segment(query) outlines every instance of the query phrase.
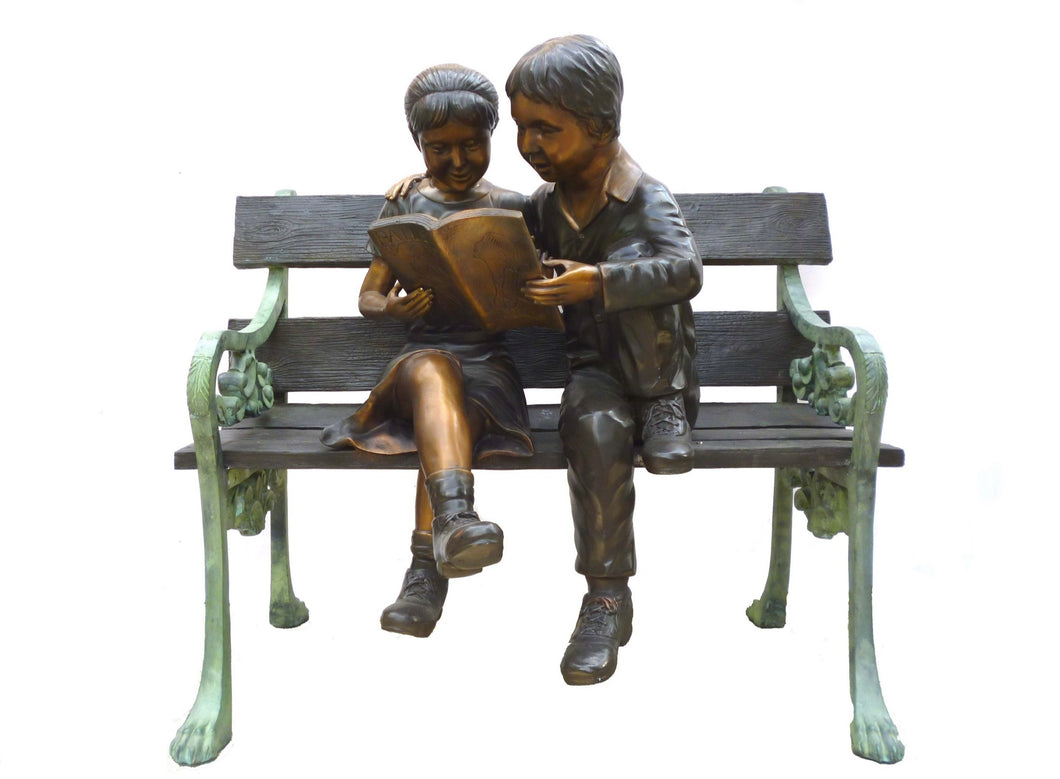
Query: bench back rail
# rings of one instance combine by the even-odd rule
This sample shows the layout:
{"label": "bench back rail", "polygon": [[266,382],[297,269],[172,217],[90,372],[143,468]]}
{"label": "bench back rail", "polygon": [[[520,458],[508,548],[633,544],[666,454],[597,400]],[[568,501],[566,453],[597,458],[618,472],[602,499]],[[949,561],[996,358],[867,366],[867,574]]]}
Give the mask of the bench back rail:
{"label": "bench back rail", "polygon": [[[822,194],[769,192],[753,194],[679,194],[675,196],[695,237],[704,265],[724,265],[829,264],[832,254],[825,200]],[[233,260],[237,268],[288,267],[326,267],[365,268],[372,259],[366,248],[368,225],[377,217],[384,202],[382,196],[336,195],[332,196],[264,197],[243,197],[237,198]]]}
{"label": "bench back rail", "polygon": [[[357,317],[279,319],[268,341],[256,350],[256,357],[271,368],[273,389],[278,392],[370,390],[374,386],[387,363],[406,342],[406,330],[400,323],[368,320]],[[808,355],[813,347],[793,326],[786,312],[696,312],[697,371],[702,387],[791,386],[790,362]],[[564,386],[567,375],[563,333],[533,328],[508,332],[506,340],[525,388],[556,388]],[[242,330],[250,320],[231,320],[230,329]],[[827,312],[817,312],[825,320]]]}

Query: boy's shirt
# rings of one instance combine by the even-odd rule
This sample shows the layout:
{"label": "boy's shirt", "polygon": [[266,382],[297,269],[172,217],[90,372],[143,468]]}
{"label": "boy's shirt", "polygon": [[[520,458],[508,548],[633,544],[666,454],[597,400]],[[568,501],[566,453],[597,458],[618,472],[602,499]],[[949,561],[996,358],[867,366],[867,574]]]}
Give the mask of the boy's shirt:
{"label": "boy's shirt", "polygon": [[645,173],[622,148],[603,183],[607,202],[585,227],[579,228],[564,206],[552,183],[541,186],[531,198],[531,227],[540,249],[555,257],[599,266],[602,274],[603,298],[563,307],[571,368],[603,360],[618,367],[632,393],[649,397],[664,387],[678,389],[695,382],[694,372],[688,377],[695,348],[693,319],[689,300],[699,291],[702,281],[702,266],[697,247],[676,202],[665,186]]}

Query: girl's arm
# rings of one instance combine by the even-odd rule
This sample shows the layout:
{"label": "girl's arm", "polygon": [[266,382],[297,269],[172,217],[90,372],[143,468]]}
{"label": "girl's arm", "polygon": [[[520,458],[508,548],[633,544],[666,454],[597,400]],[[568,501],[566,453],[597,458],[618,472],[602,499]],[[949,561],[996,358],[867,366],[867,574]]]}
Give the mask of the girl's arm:
{"label": "girl's arm", "polygon": [[434,298],[431,290],[419,288],[405,295],[400,295],[401,287],[387,265],[377,258],[372,261],[362,284],[358,301],[358,309],[364,317],[371,319],[392,318],[402,322],[409,322],[420,317],[429,310]]}

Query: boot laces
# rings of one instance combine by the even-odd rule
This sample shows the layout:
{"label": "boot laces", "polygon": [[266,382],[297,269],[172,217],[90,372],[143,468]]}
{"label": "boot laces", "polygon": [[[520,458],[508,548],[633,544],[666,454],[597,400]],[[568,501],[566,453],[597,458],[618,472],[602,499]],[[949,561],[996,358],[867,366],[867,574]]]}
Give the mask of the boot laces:
{"label": "boot laces", "polygon": [[576,634],[609,636],[613,634],[616,626],[616,618],[619,608],[616,598],[608,596],[594,596],[585,603],[580,612]]}
{"label": "boot laces", "polygon": [[655,436],[674,436],[684,434],[687,424],[683,403],[679,398],[665,398],[653,401],[648,405],[647,416],[643,428],[643,438]]}
{"label": "boot laces", "polygon": [[467,510],[444,515],[442,524],[447,530],[481,522],[479,515],[473,510]]}
{"label": "boot laces", "polygon": [[399,599],[408,599],[430,601],[434,600],[438,594],[434,578],[429,570],[412,568],[407,571]]}

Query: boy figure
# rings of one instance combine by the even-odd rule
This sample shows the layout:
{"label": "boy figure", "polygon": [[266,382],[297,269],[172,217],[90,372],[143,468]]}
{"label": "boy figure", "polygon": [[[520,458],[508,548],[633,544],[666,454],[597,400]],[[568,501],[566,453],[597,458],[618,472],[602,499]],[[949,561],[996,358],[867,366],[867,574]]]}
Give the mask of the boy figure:
{"label": "boy figure", "polygon": [[506,83],[521,154],[546,182],[533,196],[528,222],[557,276],[527,283],[525,294],[537,304],[563,306],[570,372],[563,395],[559,428],[567,461],[577,555],[576,568],[589,582],[574,632],[560,666],[567,684],[594,684],[608,679],[616,669],[618,649],[631,638],[633,608],[627,579],[635,573],[633,461],[635,443],[641,442],[644,465],[652,473],[682,473],[692,468],[691,424],[698,409],[699,388],[693,362],[695,342],[690,300],[702,286],[702,267],[697,248],[671,193],[660,183],[644,173],[618,142],[623,85],[618,61],[605,44],[581,35],[552,39],[532,49],[516,64]]}

